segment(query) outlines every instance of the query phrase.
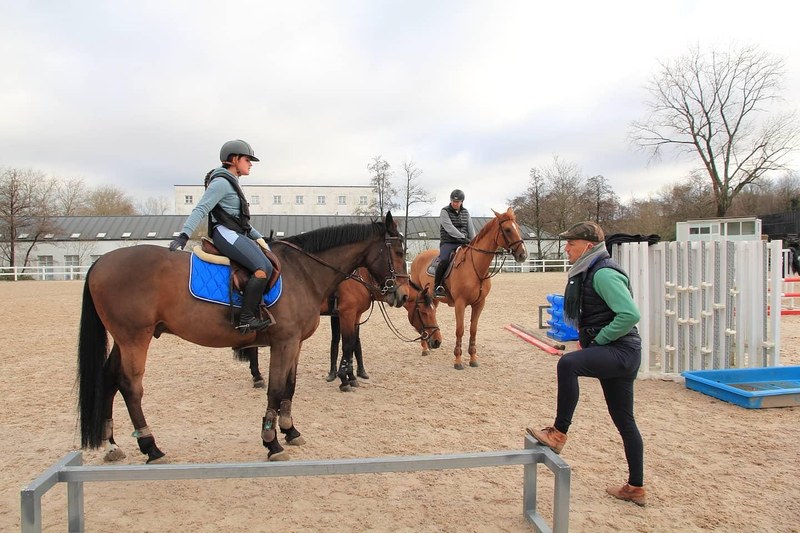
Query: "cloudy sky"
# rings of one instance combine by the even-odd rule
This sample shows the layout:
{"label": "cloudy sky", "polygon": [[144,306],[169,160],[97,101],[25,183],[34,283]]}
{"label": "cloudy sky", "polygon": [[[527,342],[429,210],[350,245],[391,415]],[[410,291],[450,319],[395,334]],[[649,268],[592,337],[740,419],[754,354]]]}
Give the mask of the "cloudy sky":
{"label": "cloudy sky", "polygon": [[755,45],[786,60],[785,105],[796,110],[800,101],[800,41],[796,38],[797,20],[784,0],[554,2],[489,0],[427,1],[190,1],[0,0],[0,166],[36,169],[61,178],[82,178],[90,185],[113,184],[139,199],[162,196],[172,199],[172,185],[197,183],[216,162],[220,145],[231,137],[249,140],[262,162],[255,165],[249,183],[368,185],[368,163],[378,154],[390,163],[398,179],[404,161],[413,161],[423,172],[419,181],[436,199],[434,210],[447,203],[448,192],[456,187],[466,190],[466,205],[475,216],[502,209],[527,186],[529,168],[551,165],[554,156],[579,166],[586,177],[603,174],[622,198],[642,197],[684,176],[692,163],[668,158],[656,163],[632,149],[626,139],[631,121],[644,118],[645,83],[662,61],[682,55],[693,45],[727,47],[732,43]]}

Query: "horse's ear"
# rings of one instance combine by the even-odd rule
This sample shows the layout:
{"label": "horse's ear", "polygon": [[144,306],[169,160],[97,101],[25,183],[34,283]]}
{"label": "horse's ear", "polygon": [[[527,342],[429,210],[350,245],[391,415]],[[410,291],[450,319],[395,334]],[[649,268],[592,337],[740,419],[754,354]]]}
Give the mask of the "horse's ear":
{"label": "horse's ear", "polygon": [[388,211],[385,218],[385,223],[388,229],[396,231],[396,225],[394,222],[392,215],[390,211]]}
{"label": "horse's ear", "polygon": [[502,216],[499,214],[501,213],[499,213],[493,209],[492,210],[492,211],[496,217]]}
{"label": "horse's ear", "polygon": [[508,207],[506,214],[513,217],[514,216],[514,212],[512,207]]}

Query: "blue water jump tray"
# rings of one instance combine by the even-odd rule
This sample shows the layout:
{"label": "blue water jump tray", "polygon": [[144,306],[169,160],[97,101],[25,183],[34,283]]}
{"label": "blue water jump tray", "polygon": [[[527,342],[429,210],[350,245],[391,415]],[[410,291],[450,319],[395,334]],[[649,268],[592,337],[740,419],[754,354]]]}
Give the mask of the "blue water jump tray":
{"label": "blue water jump tray", "polygon": [[693,371],[682,372],[686,387],[716,398],[747,408],[760,408],[800,406],[800,366],[788,366],[786,367],[771,367],[740,369]]}

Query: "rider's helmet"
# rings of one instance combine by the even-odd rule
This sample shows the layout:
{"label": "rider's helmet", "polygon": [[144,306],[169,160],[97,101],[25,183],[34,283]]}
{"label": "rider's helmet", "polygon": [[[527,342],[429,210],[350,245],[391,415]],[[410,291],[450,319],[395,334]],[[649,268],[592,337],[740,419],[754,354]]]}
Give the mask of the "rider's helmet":
{"label": "rider's helmet", "polygon": [[465,196],[465,195],[463,191],[459,189],[456,189],[451,192],[450,197],[451,201],[455,200],[464,202]]}
{"label": "rider's helmet", "polygon": [[260,161],[254,154],[252,147],[244,140],[236,139],[238,140],[232,140],[224,143],[220,151],[220,162],[228,162],[232,156],[239,155],[245,155],[249,157],[251,161]]}

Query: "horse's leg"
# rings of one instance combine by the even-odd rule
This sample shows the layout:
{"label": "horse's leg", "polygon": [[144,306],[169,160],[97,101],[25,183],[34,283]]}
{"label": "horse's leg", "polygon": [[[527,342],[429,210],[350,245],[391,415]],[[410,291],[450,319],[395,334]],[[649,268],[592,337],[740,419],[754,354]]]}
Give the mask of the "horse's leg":
{"label": "horse's leg", "polygon": [[360,326],[357,326],[356,331],[356,340],[354,348],[355,352],[355,356],[357,363],[357,376],[363,379],[369,379],[369,376],[365,369],[363,358],[362,348],[360,338]]}
{"label": "horse's leg", "polygon": [[330,382],[337,378],[337,367],[339,347],[339,340],[341,336],[339,316],[331,316],[331,333],[330,356],[330,368],[328,376],[326,377],[326,381]]}
{"label": "horse's leg", "polygon": [[250,369],[254,388],[265,388],[266,384],[264,378],[259,369],[258,351],[258,347],[246,348],[248,356]]}
{"label": "horse's leg", "polygon": [[485,304],[485,299],[484,299],[472,305],[471,310],[470,336],[469,339],[468,352],[470,356],[469,365],[472,367],[477,367],[479,366],[477,353],[476,342],[479,319]]}
{"label": "horse's leg", "polygon": [[354,376],[353,369],[354,339],[352,335],[344,334],[342,337],[342,355],[338,369],[337,374],[341,381],[339,388],[343,392],[350,392],[353,387],[359,387],[358,383]]}
{"label": "horse's leg", "polygon": [[456,335],[454,351],[454,368],[458,370],[463,370],[464,368],[462,361],[462,339],[464,332],[465,305],[459,301],[460,302],[456,302],[455,308],[456,330],[455,335]]}
{"label": "horse's leg", "polygon": [[143,380],[147,350],[150,339],[149,334],[145,339],[134,342],[124,348],[120,347],[115,343],[114,349],[119,349],[121,360],[121,371],[120,391],[124,399],[134,428],[134,432],[141,452],[148,456],[147,464],[163,458],[165,454],[157,447],[153,434],[147,424],[141,405],[143,394]]}
{"label": "horse's leg", "polygon": [[297,366],[300,350],[302,343],[283,342],[271,345],[267,409],[262,422],[261,433],[262,443],[268,451],[268,457],[270,461],[289,460],[288,454],[277,440],[276,422],[280,430],[285,436],[286,442],[291,445],[301,445],[306,443],[294,425],[291,410],[292,399],[295,391]]}
{"label": "horse's leg", "polygon": [[120,353],[118,347],[114,345],[103,367],[103,380],[104,387],[102,391],[102,400],[104,405],[105,419],[105,423],[103,435],[103,443],[105,447],[104,461],[113,462],[124,459],[126,455],[122,449],[116,443],[113,434],[113,408],[114,398],[119,389],[120,377]]}

